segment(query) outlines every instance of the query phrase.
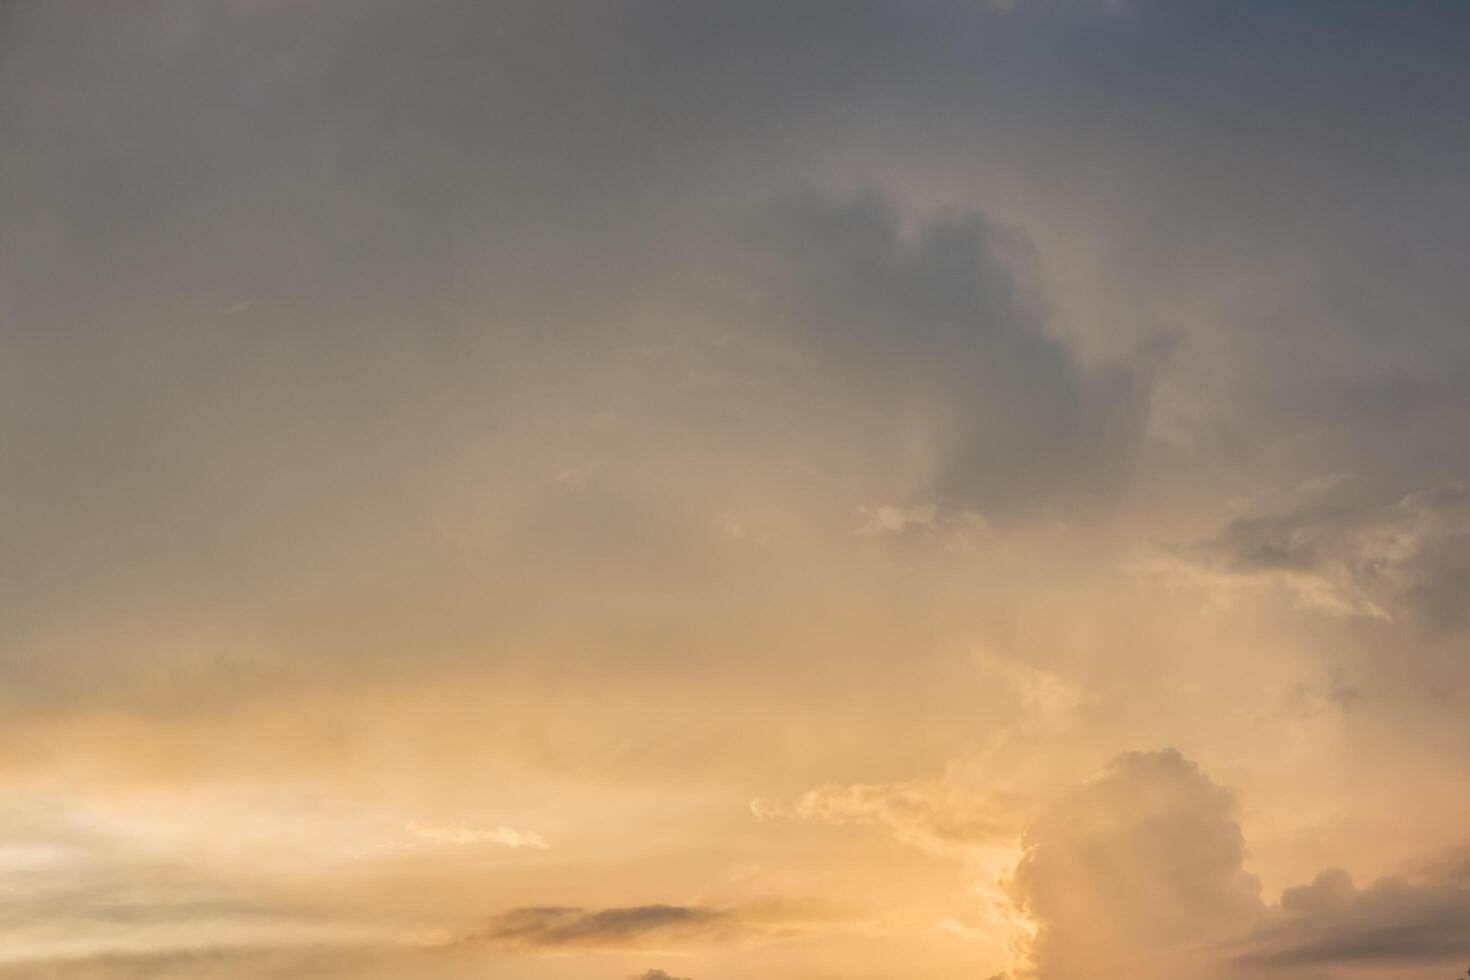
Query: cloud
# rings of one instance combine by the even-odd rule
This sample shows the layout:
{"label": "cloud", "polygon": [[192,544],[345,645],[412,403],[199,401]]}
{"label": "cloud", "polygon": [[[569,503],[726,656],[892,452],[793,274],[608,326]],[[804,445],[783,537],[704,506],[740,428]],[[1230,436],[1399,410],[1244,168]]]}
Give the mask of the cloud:
{"label": "cloud", "polygon": [[950,780],[927,780],[888,784],[826,785],[809,790],[790,804],[757,797],[751,804],[751,810],[760,819],[782,818],[808,820],[838,825],[865,825],[885,828],[901,843],[935,853],[954,854],[973,849],[1004,845],[1017,833],[1019,816],[1029,801],[1018,794],[979,791]]}
{"label": "cloud", "polygon": [[1422,881],[1386,877],[1361,890],[1341,868],[1324,870],[1309,884],[1286,889],[1275,905],[1262,902],[1259,881],[1245,869],[1246,845],[1235,816],[1235,798],[1175,750],[1127,753],[1112,761],[1102,776],[1056,799],[1022,836],[1023,855],[1006,887],[1015,913],[1030,922],[1016,944],[1018,959],[1009,976],[1050,980],[1092,974],[1166,979],[1179,976],[1313,980],[1326,976],[1388,975],[1377,971],[1418,969],[1453,962],[1470,951],[1470,897],[1456,861],[1434,863]]}
{"label": "cloud", "polygon": [[514,909],[496,916],[466,941],[524,952],[573,949],[604,950],[661,948],[731,940],[742,934],[737,915],[726,909],[657,904],[596,910],[571,907],[533,907]]}
{"label": "cloud", "polygon": [[[835,503],[974,510],[998,524],[1018,512],[1097,506],[1130,477],[1160,382],[1163,348],[1148,341],[1216,298],[1254,295],[1255,270],[1304,233],[1314,266],[1272,274],[1330,299],[1310,327],[1224,302],[1179,353],[1231,375],[1190,435],[1203,456],[1223,456],[1256,433],[1302,441],[1302,417],[1390,417],[1413,400],[1460,405],[1464,149],[1436,114],[1384,110],[1438,104],[1464,78],[1447,13],[1343,13],[1337,33],[1315,30],[1315,17],[1284,10],[1225,22],[1200,4],[1024,4],[1003,18],[985,4],[690,4],[673,15],[628,3],[568,18],[532,3],[442,4],[410,18],[393,5],[148,4],[132,17],[69,4],[10,4],[0,141],[16,148],[0,186],[5,229],[5,645],[28,700],[138,697],[146,678],[176,676],[174,647],[207,664],[280,657],[258,670],[224,670],[218,697],[354,649],[353,671],[372,667],[346,626],[426,607],[411,586],[449,605],[517,556],[452,574],[421,532],[467,455],[501,460],[475,482],[505,488],[600,449],[657,473],[699,465],[691,446],[765,448],[761,463],[794,461],[856,491]],[[297,622],[289,595],[347,593],[298,633],[250,644],[242,625]],[[591,447],[576,422],[620,409],[632,419],[622,445]],[[1403,426],[1364,451],[1442,445],[1455,426]],[[1323,359],[1313,349],[1347,352],[1304,407],[1289,401]],[[1362,37],[1397,39],[1362,68]],[[1455,590],[1421,602],[1453,618]],[[855,176],[878,175],[879,193],[854,196]],[[1435,342],[1391,343],[1377,324]]]}
{"label": "cloud", "polygon": [[534,831],[523,831],[504,826],[483,829],[471,828],[461,823],[449,825],[439,825],[412,821],[405,827],[406,831],[419,839],[431,843],[462,845],[489,842],[513,848],[529,847],[536,849],[547,849],[549,845]]}
{"label": "cloud", "polygon": [[1137,976],[1171,976],[1169,958],[1254,925],[1265,913],[1258,880],[1244,870],[1245,843],[1235,816],[1235,799],[1174,749],[1124,754],[1113,760],[1100,777],[1056,799],[1022,835],[1022,855],[1007,888],[1016,910],[1033,924],[1034,934],[1019,943],[1025,964],[1017,972],[1047,980],[1075,977],[1127,966]]}
{"label": "cloud", "polygon": [[1382,878],[1366,888],[1357,888],[1348,874],[1339,868],[1322,871],[1310,884],[1286,889],[1267,924],[1225,947],[1230,966],[1256,977],[1317,977],[1328,971],[1387,970],[1414,970],[1460,962],[1470,954],[1470,890],[1448,881],[1412,882],[1402,878]]}
{"label": "cloud", "polygon": [[[661,15],[634,3],[566,19],[519,1],[487,11],[458,2],[413,19],[379,2],[335,12],[286,4],[227,5],[208,13],[158,3],[127,19],[30,4],[5,37],[7,85],[0,101],[0,138],[25,150],[0,185],[7,296],[3,433],[14,480],[0,505],[13,572],[0,569],[0,646],[26,702],[228,700],[305,675],[369,677],[400,649],[386,629],[495,632],[515,632],[537,600],[596,574],[657,588],[730,574],[698,536],[700,506],[741,514],[746,540],[765,539],[743,516],[799,496],[789,523],[817,537],[807,510],[847,515],[866,502],[911,510],[931,505],[958,549],[987,521],[1106,499],[1131,473],[1158,361],[1153,352],[1084,360],[1051,323],[1026,234],[985,214],[982,201],[914,211],[881,187],[866,193],[791,165],[800,145],[841,124],[855,92],[941,54],[955,24],[984,14],[971,4],[758,5],[737,17],[713,3]],[[424,668],[460,648],[449,639],[421,644]],[[591,475],[543,494],[546,475],[571,470]],[[444,515],[466,498],[477,537]],[[162,681],[186,658],[194,669],[190,686]]]}
{"label": "cloud", "polygon": [[1410,867],[1408,877],[1433,880],[1457,884],[1464,887],[1470,887],[1470,843],[1451,848],[1446,851],[1418,859]]}
{"label": "cloud", "polygon": [[1363,696],[1360,687],[1347,683],[1345,670],[1337,667],[1321,685],[1303,681],[1296,682],[1287,690],[1287,707],[1297,718],[1308,719],[1316,717],[1333,710],[1344,712],[1350,711]]}
{"label": "cloud", "polygon": [[[1276,904],[1262,901],[1260,882],[1246,867],[1247,847],[1237,816],[1236,798],[1175,749],[1121,754],[1098,777],[1052,799],[1021,833],[1019,859],[1000,876],[997,889],[978,882],[972,892],[984,901],[981,930],[954,915],[940,918],[935,929],[967,938],[1007,936],[1013,958],[1010,969],[991,980],[1055,980],[1090,974],[1168,980],[1187,975],[1234,980],[1318,980],[1325,976],[1366,976],[1451,963],[1470,949],[1470,877],[1461,851],[1423,864],[1415,879],[1384,878],[1360,890],[1341,869],[1328,869],[1307,885],[1286,889]],[[953,857],[1000,831],[979,816],[995,809],[979,794],[962,797],[934,782],[818,788],[787,807],[756,800],[756,814],[885,827],[906,843]]]}
{"label": "cloud", "polygon": [[931,504],[899,505],[877,505],[860,507],[859,512],[862,519],[857,533],[867,535],[890,533],[901,533],[910,527],[933,530],[936,525],[936,505]]}
{"label": "cloud", "polygon": [[[1181,724],[1180,745],[1217,736],[1240,767],[1274,755],[1281,731],[1232,727],[1234,688],[1327,677],[1289,692],[1297,715],[1356,705],[1341,748],[1283,738],[1292,759],[1323,753],[1299,794],[1326,809],[1337,786],[1464,768],[1463,679],[1470,593],[1462,485],[1446,483],[1470,425],[1467,164],[1465,6],[1152,0],[1018,3],[864,0],[549,4],[535,0],[85,4],[0,2],[0,682],[6,764],[71,792],[109,793],[114,772],[189,785],[170,857],[210,868],[231,832],[202,845],[219,785],[291,775],[390,807],[378,826],[440,874],[526,896],[579,875],[575,854],[535,863],[542,838],[519,826],[402,826],[401,813],[555,811],[544,827],[608,845],[587,874],[693,839],[687,878],[751,843],[703,821],[712,786],[795,783],[812,791],[764,813],[871,829],[932,853],[967,854],[1023,827],[1026,805],[944,780],[818,783],[866,764],[883,774],[932,746],[994,735],[1005,682],[952,666],[953,637],[978,632],[1020,657],[1084,665],[1086,687],[1021,664],[1008,676],[1048,746],[1022,748],[1038,772],[1150,725]],[[1146,923],[1236,894],[1228,806],[1158,760],[1126,764],[1072,802],[1082,817],[1034,826],[1018,900],[1043,926],[1036,950],[1156,946]],[[1262,480],[1357,467],[1392,474],[1393,498],[1295,503],[1247,516],[1167,556],[1173,572],[1223,596],[1262,590],[1327,613],[1337,632],[1405,640],[1376,661],[1447,705],[1443,739],[1416,713],[1372,716],[1385,693],[1364,670],[1303,671],[1292,635],[1190,637],[1187,618],[1135,607],[1114,583],[1086,578],[1114,543]],[[138,862],[2,898],[6,924],[81,932],[219,931],[311,917],[271,893]],[[670,943],[775,930],[752,911],[694,905],[684,914],[570,908],[525,924],[528,942]],[[980,538],[982,513],[998,541],[1038,514],[1080,530],[1068,542],[947,568],[887,561],[908,544]],[[1174,800],[1157,836],[1178,825],[1224,856],[1179,885],[1121,828],[1157,790]],[[283,884],[286,895],[338,888],[314,864],[356,838],[347,824]],[[453,903],[496,909],[445,889],[359,888],[351,902]],[[1102,910],[1083,922],[1047,872],[1072,860]],[[63,863],[29,840],[0,856],[29,875]],[[226,858],[247,882],[274,873],[245,845]],[[1120,870],[1088,863],[1094,847],[1127,855]],[[1158,943],[1211,931],[1189,916]],[[1128,708],[1169,697],[1157,720]]]}
{"label": "cloud", "polygon": [[1225,525],[1215,537],[1174,550],[1148,567],[1216,592],[1218,600],[1228,601],[1231,593],[1244,589],[1278,588],[1291,595],[1299,605],[1337,616],[1406,621],[1432,633],[1454,632],[1470,622],[1470,486],[1458,481],[1408,493],[1387,504],[1361,500],[1341,491],[1295,509],[1236,518]]}
{"label": "cloud", "polygon": [[494,916],[484,927],[455,941],[457,945],[482,945],[520,953],[568,951],[626,951],[672,949],[739,942],[756,942],[795,937],[826,928],[847,916],[844,911],[820,902],[774,900],[735,907],[657,904],[599,909],[554,906],[517,908]]}
{"label": "cloud", "polygon": [[889,783],[830,784],[818,786],[789,801],[757,796],[749,805],[757,819],[796,819],[837,825],[878,827],[887,831],[898,842],[933,854],[963,857],[990,866],[1012,860],[1015,838],[1038,808],[1037,796],[1024,780],[1001,781],[997,774],[1010,761],[1001,758],[1034,749],[1036,736],[1051,737],[1076,727],[1085,709],[1097,702],[1096,695],[1065,675],[984,653],[974,658],[991,689],[1009,688],[1017,715],[1010,726],[998,729],[991,746],[980,758],[955,760],[942,777]]}
{"label": "cloud", "polygon": [[951,552],[971,551],[991,530],[990,523],[984,516],[972,510],[961,509],[942,512],[935,503],[862,505],[858,507],[859,523],[855,533],[865,537],[890,536],[907,541],[921,540],[930,541]]}
{"label": "cloud", "polygon": [[675,977],[663,970],[654,968],[637,975],[630,976],[627,980],[690,980],[690,978],[684,977]]}
{"label": "cloud", "polygon": [[1048,316],[1038,284],[1037,259],[1026,235],[976,210],[949,209],[905,224],[893,202],[877,191],[845,197],[811,191],[776,200],[750,220],[745,249],[735,252],[742,308],[751,310],[758,334],[797,352],[805,406],[818,394],[818,412],[842,411],[863,452],[908,479],[890,488],[918,493],[914,501],[869,507],[863,525],[879,532],[933,526],[941,514],[975,511],[993,519],[1050,506],[1097,504],[1127,474],[1143,436],[1154,374],[1167,351],[1167,343],[1150,343],[1115,363],[1090,367],[1048,330]]}
{"label": "cloud", "polygon": [[387,980],[417,980],[429,972],[436,977],[471,977],[442,960],[426,964],[415,952],[393,944],[362,943],[351,945],[204,944],[140,952],[119,952],[37,959],[9,958],[0,962],[0,980],[299,980],[303,977],[357,980],[364,978]]}
{"label": "cloud", "polygon": [[[0,892],[0,977],[83,978],[207,977],[333,975],[324,966],[330,962],[370,959],[398,944],[399,929],[368,914],[280,887],[269,850],[253,840],[243,847],[250,855],[241,866],[197,858],[189,834],[202,833],[210,818],[191,810],[189,832],[160,834],[168,843],[160,848],[123,815],[128,806],[113,799],[98,807],[106,816],[53,796],[19,794],[0,809],[0,849],[5,886]],[[216,831],[219,839],[238,840],[238,833]]]}

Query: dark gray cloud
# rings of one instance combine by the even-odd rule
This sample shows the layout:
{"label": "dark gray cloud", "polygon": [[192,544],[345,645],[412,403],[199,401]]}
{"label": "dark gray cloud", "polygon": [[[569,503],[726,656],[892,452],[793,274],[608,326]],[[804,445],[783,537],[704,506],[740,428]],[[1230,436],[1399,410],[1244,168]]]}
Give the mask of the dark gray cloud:
{"label": "dark gray cloud", "polygon": [[[834,146],[897,186],[922,162],[954,167],[976,157],[974,142],[1028,174],[1093,227],[1093,199],[1118,203],[1099,246],[1130,296],[1145,275],[1170,303],[1120,298],[1115,327],[1139,342],[1172,323],[1173,300],[1217,306],[1206,279],[1244,277],[1289,247],[1323,265],[1311,288],[1271,312],[1218,310],[1221,326],[1250,339],[1221,359],[1233,410],[1211,416],[1198,438],[1243,447],[1291,410],[1306,427],[1346,415],[1386,425],[1406,397],[1410,419],[1449,411],[1463,369],[1452,244],[1466,203],[1453,176],[1467,153],[1460,108],[1441,96],[1463,78],[1463,12],[1436,3],[1390,14],[1364,5],[1243,5],[1227,17],[1201,3],[1022,3],[1004,14],[983,4],[810,3],[743,6],[611,4],[570,16],[541,4],[328,5],[155,3],[108,14],[69,4],[16,4],[7,23],[0,130],[14,147],[1,182],[14,442],[71,449],[61,470],[16,464],[36,485],[26,503],[51,506],[114,551],[160,548],[157,473],[183,483],[202,523],[314,521],[271,497],[309,487],[347,495],[377,451],[406,452],[445,433],[404,368],[464,411],[490,413],[479,392],[507,384],[507,360],[529,360],[515,344],[551,324],[613,319],[668,284],[664,261],[719,207],[801,182],[830,183]],[[1110,458],[1135,438],[1136,377],[1068,379],[1065,354],[1013,330],[985,329],[970,353],[1040,372],[1032,389],[999,369],[931,362],[942,441],[954,447],[940,487],[961,498],[1023,465],[1040,486],[1075,473],[1068,452]],[[905,260],[880,260],[871,288],[932,289],[935,305],[975,286],[938,270],[976,257],[978,232],[960,220]],[[853,326],[877,322],[889,347],[933,340],[933,316],[886,298]],[[1022,433],[1047,437],[1026,451],[974,431],[1018,403]],[[148,529],[98,526],[88,487],[107,481],[112,512]],[[236,481],[235,455],[257,463],[249,501],[213,497]],[[1023,389],[976,403],[944,396],[963,385]],[[1383,349],[1414,297],[1416,342]],[[193,552],[188,508],[173,507],[180,549]],[[58,405],[47,388],[90,392],[83,404]],[[212,450],[181,430],[180,417],[210,430]],[[1323,343],[1347,352],[1348,364],[1319,365]],[[363,408],[404,438],[359,427]],[[1418,428],[1379,443],[1383,453],[1418,439]],[[1405,241],[1382,244],[1366,230],[1395,230]],[[1315,318],[1290,320],[1311,299]]]}
{"label": "dark gray cloud", "polygon": [[[1447,479],[1445,437],[1470,419],[1465,380],[1470,353],[1461,324],[1467,289],[1458,273],[1470,252],[1470,195],[1456,176],[1470,160],[1466,107],[1444,96],[1466,85],[1466,11],[1441,2],[1397,9],[1375,4],[1238,4],[1225,11],[1209,3],[1144,1],[1119,4],[1033,3],[1002,25],[965,35],[964,52],[930,77],[931,104],[892,126],[914,142],[912,150],[888,149],[881,159],[949,190],[972,185],[979,170],[1011,191],[1050,264],[1065,263],[1091,283],[1077,305],[1098,337],[1117,339],[1169,325],[1186,336],[1166,375],[1159,422],[1187,449],[1197,478],[1241,488],[1283,471],[1301,474],[1346,467],[1410,478],[1421,485]],[[944,154],[969,150],[968,167]]]}
{"label": "dark gray cloud", "polygon": [[1410,970],[1446,968],[1470,956],[1470,890],[1449,882],[1413,882],[1399,878],[1383,878],[1360,890],[1342,869],[1331,869],[1321,872],[1311,884],[1286,889],[1269,923],[1236,943],[1229,962],[1250,975],[1306,977],[1333,970],[1383,969]]}
{"label": "dark gray cloud", "polygon": [[[1467,148],[1456,91],[1464,13],[1439,4],[1392,13],[1362,5],[1241,5],[1227,17],[1203,3],[935,3],[610,4],[591,9],[533,3],[143,4],[118,12],[68,4],[11,4],[0,40],[0,139],[13,148],[0,169],[0,546],[7,671],[35,698],[148,687],[155,672],[107,668],[190,646],[200,678],[229,663],[235,691],[282,676],[226,646],[324,648],[323,631],[385,636],[385,610],[417,608],[445,623],[481,614],[493,573],[445,555],[432,527],[446,493],[542,494],[547,475],[598,460],[641,471],[703,466],[719,451],[747,472],[809,469],[865,498],[831,506],[928,504],[990,516],[1096,509],[1129,490],[1140,453],[1181,479],[1246,481],[1271,468],[1397,458],[1410,473],[1436,468],[1449,432],[1470,417],[1460,321]],[[527,524],[562,530],[550,547],[573,565],[590,552],[681,581],[715,566],[637,544],[680,538],[679,503],[626,485],[554,504]],[[344,572],[417,555],[414,581],[350,585]],[[1145,439],[1161,394],[1188,453],[1176,458]],[[1041,283],[1102,282],[1081,316]],[[1416,595],[1425,614],[1452,621],[1460,590]],[[315,614],[299,609],[299,595],[336,596]],[[627,516],[638,531],[594,533]],[[1453,568],[1454,549],[1422,559]]]}
{"label": "dark gray cloud", "polygon": [[628,980],[690,980],[690,978],[684,977],[675,977],[661,969],[654,968],[628,978]]}
{"label": "dark gray cloud", "polygon": [[1401,621],[1405,626],[1435,634],[1453,633],[1466,625],[1470,596],[1470,487],[1457,481],[1405,494],[1387,503],[1352,488],[1333,488],[1322,498],[1288,510],[1233,519],[1214,538],[1184,549],[1180,556],[1204,572],[1277,582],[1298,593],[1305,603],[1339,614]]}
{"label": "dark gray cloud", "polygon": [[597,910],[569,907],[531,907],[512,910],[498,915],[482,930],[466,940],[517,950],[638,948],[661,943],[677,944],[727,939],[737,934],[737,917],[727,910],[697,907],[655,904]]}
{"label": "dark gray cloud", "polygon": [[[1141,437],[1158,356],[1150,352],[1090,367],[1053,333],[1023,236],[969,207],[927,218],[911,237],[901,208],[878,192],[854,197],[820,172],[827,139],[856,125],[955,51],[956,27],[1009,21],[972,4],[815,4],[742,6],[620,3],[568,15],[541,4],[330,5],[156,3],[108,13],[66,4],[16,4],[1,39],[0,138],[17,149],[0,170],[0,449],[0,602],[6,675],[31,705],[96,696],[168,701],[186,648],[194,692],[224,697],[340,665],[331,649],[365,670],[393,618],[418,613],[445,625],[502,619],[485,604],[544,582],[532,571],[507,584],[495,572],[531,555],[587,575],[690,581],[730,565],[685,546],[703,488],[676,496],[649,474],[709,469],[717,456],[749,482],[799,470],[811,486],[846,486],[855,497],[817,502],[846,519],[856,505],[927,502],[1004,514],[1076,505],[1124,482]],[[525,521],[468,565],[444,543],[445,501],[486,495]],[[579,493],[545,490],[559,472],[593,472]],[[417,563],[410,582],[388,569]]]}
{"label": "dark gray cloud", "polygon": [[513,909],[494,916],[484,927],[457,940],[460,946],[483,946],[519,952],[557,951],[613,951],[700,946],[710,944],[792,938],[814,929],[823,929],[844,918],[847,913],[823,903],[785,900],[776,900],[734,907],[656,904],[600,909],[552,906]]}
{"label": "dark gray cloud", "polygon": [[879,196],[870,193],[847,201],[809,193],[771,208],[754,224],[747,312],[752,326],[803,351],[802,373],[835,389],[830,412],[862,412],[865,449],[879,466],[930,467],[929,482],[914,489],[952,508],[972,507],[988,514],[1106,500],[1106,490],[1125,474],[1142,437],[1154,375],[1166,347],[1159,341],[1124,363],[1098,371],[1084,367],[1068,347],[1049,334],[1044,298],[1037,293],[1032,245],[1020,231],[999,225],[980,213],[959,211],[925,220],[909,234],[901,233],[899,212]]}

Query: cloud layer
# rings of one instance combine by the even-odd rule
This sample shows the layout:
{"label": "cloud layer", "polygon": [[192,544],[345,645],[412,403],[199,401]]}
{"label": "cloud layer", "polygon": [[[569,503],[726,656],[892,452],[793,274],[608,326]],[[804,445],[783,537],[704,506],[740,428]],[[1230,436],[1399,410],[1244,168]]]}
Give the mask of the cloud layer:
{"label": "cloud layer", "polygon": [[139,1],[0,0],[0,799],[0,973],[29,977],[617,978],[680,954],[641,979],[973,978],[1011,967],[1043,976],[1395,976],[1448,963],[1467,884],[1453,869],[1470,805],[1470,462],[1470,278],[1470,6],[1300,0],[742,0]]}

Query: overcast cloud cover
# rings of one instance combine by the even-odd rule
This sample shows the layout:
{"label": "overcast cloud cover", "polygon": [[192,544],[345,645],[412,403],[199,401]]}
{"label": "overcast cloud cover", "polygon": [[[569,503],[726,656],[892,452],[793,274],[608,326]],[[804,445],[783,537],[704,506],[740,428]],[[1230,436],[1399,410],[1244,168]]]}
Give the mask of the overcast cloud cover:
{"label": "overcast cloud cover", "polygon": [[451,978],[501,972],[532,980],[969,977],[1447,977],[1470,956],[1470,781],[1470,279],[1470,8],[1458,3],[983,0],[732,2],[0,0],[0,784],[0,977]]}

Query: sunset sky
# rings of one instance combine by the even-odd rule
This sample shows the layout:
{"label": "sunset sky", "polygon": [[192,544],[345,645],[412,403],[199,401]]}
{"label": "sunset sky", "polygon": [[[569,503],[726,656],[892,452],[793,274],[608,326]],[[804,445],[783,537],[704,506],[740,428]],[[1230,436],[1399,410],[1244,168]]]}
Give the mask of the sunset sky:
{"label": "sunset sky", "polygon": [[1470,3],[1111,0],[0,0],[0,980],[1450,980],[1470,959]]}

